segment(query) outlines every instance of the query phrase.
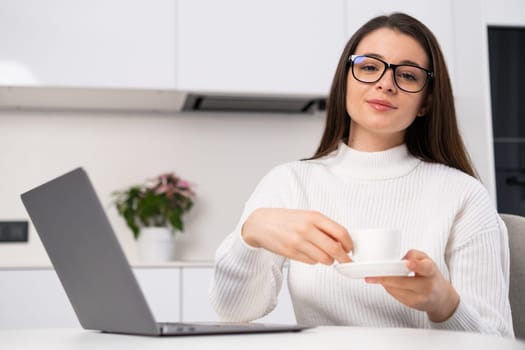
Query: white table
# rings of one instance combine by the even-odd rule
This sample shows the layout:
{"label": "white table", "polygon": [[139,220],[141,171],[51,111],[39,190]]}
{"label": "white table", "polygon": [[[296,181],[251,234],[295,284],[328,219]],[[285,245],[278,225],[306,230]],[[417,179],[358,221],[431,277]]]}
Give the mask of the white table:
{"label": "white table", "polygon": [[174,337],[151,337],[110,334],[78,329],[1,330],[0,332],[0,349],[16,350],[20,349],[59,350],[95,349],[158,350],[164,349],[168,350],[191,349],[263,350],[294,349],[306,350],[311,349],[349,349],[428,350],[471,349],[480,350],[485,349],[496,350],[525,349],[525,342],[492,336],[461,332],[408,329],[388,329],[349,327],[319,327],[296,333],[250,334],[244,335],[196,336]]}

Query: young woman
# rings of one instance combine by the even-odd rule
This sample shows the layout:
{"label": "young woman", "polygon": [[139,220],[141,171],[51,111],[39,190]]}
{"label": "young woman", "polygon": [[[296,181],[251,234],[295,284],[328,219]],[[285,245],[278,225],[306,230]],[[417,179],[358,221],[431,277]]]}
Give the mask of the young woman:
{"label": "young woman", "polygon": [[[434,36],[426,26],[408,15],[398,13],[372,19],[357,31],[347,43],[337,68],[328,101],[326,126],[318,150],[312,158],[277,166],[263,178],[248,201],[238,226],[218,248],[210,301],[222,319],[234,321],[254,320],[267,314],[275,307],[282,282],[282,266],[289,260],[288,285],[298,323],[310,325],[342,325],[450,329],[513,336],[512,322],[508,298],[509,262],[507,231],[485,189],[477,179],[458,130],[451,86],[443,55]],[[413,277],[368,277],[363,280],[345,278],[331,266],[335,262],[351,262],[348,253],[353,249],[352,228],[399,228],[406,267],[415,273]]]}

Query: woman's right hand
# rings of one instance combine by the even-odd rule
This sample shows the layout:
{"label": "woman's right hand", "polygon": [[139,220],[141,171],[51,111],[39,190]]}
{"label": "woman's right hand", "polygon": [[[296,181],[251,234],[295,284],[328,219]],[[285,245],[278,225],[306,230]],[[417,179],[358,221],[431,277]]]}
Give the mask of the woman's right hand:
{"label": "woman's right hand", "polygon": [[352,240],[347,230],[342,226],[319,212],[302,210],[275,208],[258,208],[246,220],[241,230],[242,237],[247,244],[253,247],[265,249],[288,258],[310,264],[320,263],[330,265],[335,261],[342,263],[351,261],[347,253],[353,249]]}

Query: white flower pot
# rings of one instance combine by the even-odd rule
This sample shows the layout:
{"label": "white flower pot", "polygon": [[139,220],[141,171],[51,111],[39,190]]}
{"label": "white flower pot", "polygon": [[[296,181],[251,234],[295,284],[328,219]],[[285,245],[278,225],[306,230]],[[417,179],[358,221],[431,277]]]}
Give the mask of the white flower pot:
{"label": "white flower pot", "polygon": [[141,228],[138,240],[138,254],[141,261],[148,263],[161,263],[173,260],[174,246],[175,237],[167,227],[147,227]]}

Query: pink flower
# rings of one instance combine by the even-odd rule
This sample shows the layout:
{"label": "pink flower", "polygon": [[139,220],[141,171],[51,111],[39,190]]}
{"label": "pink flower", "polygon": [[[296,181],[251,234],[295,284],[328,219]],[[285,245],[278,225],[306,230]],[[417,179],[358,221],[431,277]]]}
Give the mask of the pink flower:
{"label": "pink flower", "polygon": [[154,191],[156,194],[160,194],[168,192],[170,190],[170,186],[167,184],[161,184],[161,185],[155,188]]}
{"label": "pink flower", "polygon": [[179,180],[178,184],[179,188],[190,188],[190,183],[188,181],[184,180],[180,179],[182,180]]}

